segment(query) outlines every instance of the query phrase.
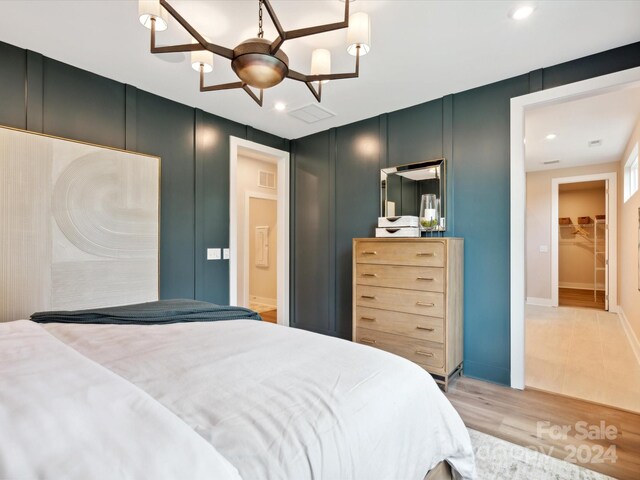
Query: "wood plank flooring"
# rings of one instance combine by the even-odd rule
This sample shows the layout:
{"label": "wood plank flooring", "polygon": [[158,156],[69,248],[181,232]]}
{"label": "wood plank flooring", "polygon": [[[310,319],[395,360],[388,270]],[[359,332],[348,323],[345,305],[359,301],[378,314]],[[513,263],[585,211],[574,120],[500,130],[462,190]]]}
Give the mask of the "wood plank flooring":
{"label": "wood plank flooring", "polygon": [[[473,379],[462,377],[451,384],[447,396],[468,427],[519,445],[532,448],[555,457],[624,480],[638,480],[640,476],[640,415],[579,400],[533,390],[517,390]],[[582,434],[590,427],[596,436],[604,438],[582,438]],[[607,461],[607,454],[614,454],[616,458]],[[561,428],[569,429],[564,436],[560,433]]]}
{"label": "wood plank flooring", "polygon": [[605,291],[596,291],[596,299],[594,302],[593,290],[586,290],[566,288],[559,288],[559,294],[558,301],[560,306],[567,306],[587,308],[592,308],[604,310],[605,306]]}
{"label": "wood plank flooring", "polygon": [[275,308],[274,310],[264,311],[266,312],[261,312],[260,314],[263,320],[264,321],[272,323],[277,323],[277,311]]}

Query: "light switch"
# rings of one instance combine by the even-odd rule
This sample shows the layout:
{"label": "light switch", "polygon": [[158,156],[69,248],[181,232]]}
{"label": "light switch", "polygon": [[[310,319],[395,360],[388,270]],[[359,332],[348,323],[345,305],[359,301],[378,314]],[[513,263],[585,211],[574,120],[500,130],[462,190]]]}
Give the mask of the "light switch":
{"label": "light switch", "polygon": [[221,249],[219,248],[208,248],[207,251],[207,260],[217,260],[221,259]]}
{"label": "light switch", "polygon": [[230,257],[230,249],[228,248],[224,248],[223,251],[223,258],[224,260],[228,260]]}
{"label": "light switch", "polygon": [[548,253],[548,246],[546,245],[540,245],[539,248],[539,252],[542,253]]}

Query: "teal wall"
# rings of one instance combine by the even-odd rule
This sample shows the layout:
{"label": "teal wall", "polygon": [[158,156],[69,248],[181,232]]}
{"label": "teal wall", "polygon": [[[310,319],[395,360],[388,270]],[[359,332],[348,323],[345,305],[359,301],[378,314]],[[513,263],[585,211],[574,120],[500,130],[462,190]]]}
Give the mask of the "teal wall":
{"label": "teal wall", "polygon": [[206,261],[206,247],[229,247],[229,135],[235,136],[289,151],[289,141],[252,128],[160,97],[19,48],[0,42],[0,124],[92,143],[157,155],[161,157],[161,217],[160,298],[193,298],[226,304],[229,298],[228,261]]}
{"label": "teal wall", "polygon": [[510,99],[528,93],[634,67],[640,66],[640,43],[630,45],[480,87],[292,141],[295,213],[293,254],[295,266],[292,277],[295,287],[293,307],[295,326],[347,339],[351,339],[351,238],[372,236],[379,210],[379,168],[444,156],[447,160],[448,184],[448,235],[465,238],[465,315],[464,342],[466,375],[504,384],[510,381],[509,257],[510,173]]}
{"label": "teal wall", "polygon": [[229,230],[228,205],[229,187],[228,155],[230,134],[292,152],[291,273],[292,320],[295,327],[351,339],[351,238],[371,236],[379,209],[379,168],[442,156],[448,160],[448,235],[465,237],[465,374],[500,383],[509,383],[509,102],[512,97],[629,68],[640,66],[640,42],[460,93],[290,141],[175,102],[0,42],[0,124],[162,156],[161,217],[161,298],[196,298],[224,304],[229,302],[228,261],[205,261],[205,247],[228,247]]}

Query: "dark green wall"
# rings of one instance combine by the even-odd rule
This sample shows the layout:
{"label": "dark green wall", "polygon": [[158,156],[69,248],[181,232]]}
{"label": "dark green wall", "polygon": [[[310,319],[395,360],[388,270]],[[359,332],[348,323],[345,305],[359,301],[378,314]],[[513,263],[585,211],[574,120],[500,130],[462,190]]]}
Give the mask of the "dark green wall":
{"label": "dark green wall", "polygon": [[226,304],[229,296],[228,261],[206,261],[206,247],[229,247],[229,135],[235,136],[289,151],[289,141],[278,137],[157,96],[19,48],[0,42],[0,124],[92,143],[157,155],[161,157],[161,213],[160,298],[196,298]]}
{"label": "dark green wall", "polygon": [[509,102],[512,97],[640,65],[640,43],[608,51],[379,116],[292,141],[287,140],[157,96],[0,42],[0,124],[162,156],[161,296],[195,298],[221,303],[229,302],[228,261],[205,261],[206,247],[227,247],[229,235],[228,172],[229,135],[235,136],[292,152],[291,273],[292,323],[297,327],[349,339],[351,335],[351,239],[372,235],[379,209],[379,168],[443,156],[447,159],[448,189],[447,234],[465,237],[465,374],[501,383],[509,383]]}
{"label": "dark green wall", "polygon": [[634,67],[640,66],[640,42],[467,91],[292,141],[295,187],[295,291],[293,297],[295,326],[349,339],[351,335],[351,238],[372,236],[379,210],[378,168],[444,156],[447,160],[448,188],[447,235],[464,237],[465,241],[465,374],[508,385],[510,373],[509,272],[510,156],[510,99],[528,93]]}

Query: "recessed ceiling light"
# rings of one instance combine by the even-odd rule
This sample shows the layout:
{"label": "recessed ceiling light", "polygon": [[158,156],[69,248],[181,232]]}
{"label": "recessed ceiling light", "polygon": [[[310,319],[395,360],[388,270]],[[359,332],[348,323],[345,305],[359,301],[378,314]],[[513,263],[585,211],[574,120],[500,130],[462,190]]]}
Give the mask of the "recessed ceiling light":
{"label": "recessed ceiling light", "polygon": [[545,136],[547,137],[544,137],[548,140],[554,140],[557,136],[556,134],[552,133],[549,134]]}
{"label": "recessed ceiling light", "polygon": [[521,20],[525,19],[531,15],[535,7],[528,5],[523,6],[517,7],[511,11],[510,16],[513,20]]}
{"label": "recessed ceiling light", "polygon": [[274,106],[275,110],[280,111],[284,111],[286,108],[286,104],[282,102],[276,102]]}

